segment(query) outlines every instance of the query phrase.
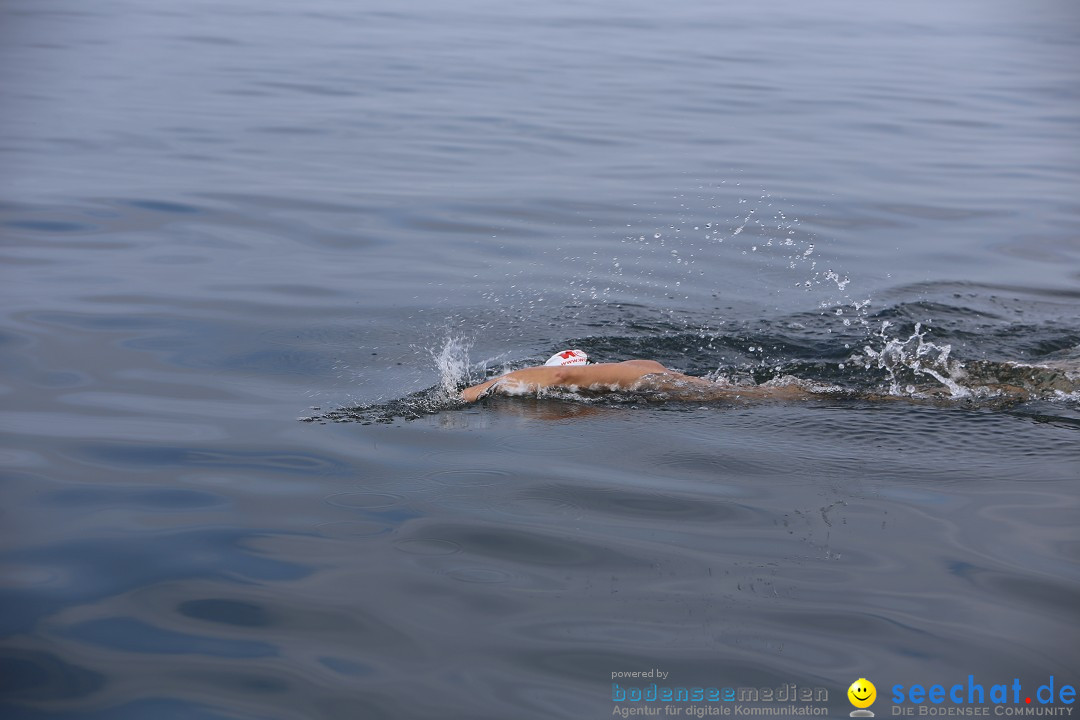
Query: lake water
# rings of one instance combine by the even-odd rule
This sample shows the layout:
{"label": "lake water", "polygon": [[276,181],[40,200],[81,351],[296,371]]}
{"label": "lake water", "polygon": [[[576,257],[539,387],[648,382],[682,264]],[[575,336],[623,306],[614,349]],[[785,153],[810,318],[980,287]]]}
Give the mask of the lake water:
{"label": "lake water", "polygon": [[[846,688],[859,677],[878,684],[877,715],[887,715],[892,685],[968,682],[1080,682],[1080,375],[1080,13],[1071,2],[756,3],[257,2],[9,1],[0,8],[0,707],[5,718],[609,718],[615,673],[662,669],[670,686],[826,688],[831,715],[850,712]],[[710,406],[645,397],[494,398],[463,408],[447,394],[471,379],[539,362],[568,346],[608,361],[647,356],[689,373],[748,383],[791,376],[835,391],[808,402]]]}

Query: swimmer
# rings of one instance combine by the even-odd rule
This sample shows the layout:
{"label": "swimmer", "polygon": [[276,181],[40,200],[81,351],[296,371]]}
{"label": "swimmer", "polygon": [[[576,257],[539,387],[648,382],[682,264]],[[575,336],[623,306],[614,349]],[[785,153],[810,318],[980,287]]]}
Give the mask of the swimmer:
{"label": "swimmer", "polygon": [[632,391],[658,391],[673,394],[685,400],[796,399],[808,397],[813,393],[797,385],[757,386],[727,385],[673,371],[653,360],[636,359],[615,363],[592,363],[585,352],[578,350],[564,350],[554,355],[542,366],[529,367],[511,372],[463,390],[461,397],[466,402],[473,402],[489,394],[496,393],[515,395],[539,392],[544,389],[599,392]]}

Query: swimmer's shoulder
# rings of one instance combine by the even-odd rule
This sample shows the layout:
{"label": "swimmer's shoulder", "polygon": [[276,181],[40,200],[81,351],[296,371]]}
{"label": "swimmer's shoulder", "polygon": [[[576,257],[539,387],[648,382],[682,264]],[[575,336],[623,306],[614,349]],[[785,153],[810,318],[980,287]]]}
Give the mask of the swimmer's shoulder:
{"label": "swimmer's shoulder", "polygon": [[665,366],[655,360],[639,359],[634,359],[618,363],[621,365],[639,368],[648,372],[667,372],[668,370]]}

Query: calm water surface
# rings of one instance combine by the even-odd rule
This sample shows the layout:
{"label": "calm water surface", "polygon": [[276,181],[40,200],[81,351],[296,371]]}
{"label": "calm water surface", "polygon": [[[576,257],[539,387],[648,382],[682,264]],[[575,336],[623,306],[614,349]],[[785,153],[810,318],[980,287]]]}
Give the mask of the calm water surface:
{"label": "calm water surface", "polygon": [[[0,702],[4,718],[609,718],[612,672],[663,669],[672,685],[826,687],[831,715],[847,715],[846,687],[859,676],[878,683],[880,716],[893,683],[1080,681],[1080,450],[1080,201],[1080,14],[1070,2],[845,3],[511,3],[195,2],[172,6],[123,0],[13,0],[0,7]],[[609,360],[651,356],[686,372],[748,382],[790,375],[849,392],[794,405],[705,406],[643,398],[494,399],[463,409],[443,389],[539,361],[569,345]],[[1022,402],[993,396],[1001,382],[1021,389]]]}

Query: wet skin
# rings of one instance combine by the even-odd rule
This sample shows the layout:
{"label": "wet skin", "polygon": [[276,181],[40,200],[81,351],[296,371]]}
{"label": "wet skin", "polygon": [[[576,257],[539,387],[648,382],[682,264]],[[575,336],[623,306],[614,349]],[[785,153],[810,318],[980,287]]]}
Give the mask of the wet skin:
{"label": "wet skin", "polygon": [[547,388],[598,391],[636,391],[647,390],[676,394],[688,400],[707,400],[753,398],[797,399],[811,395],[805,389],[795,386],[730,386],[669,370],[657,361],[636,359],[617,363],[603,363],[588,365],[532,367],[518,370],[465,389],[461,398],[466,402],[473,402],[490,392],[517,394],[534,393]]}

